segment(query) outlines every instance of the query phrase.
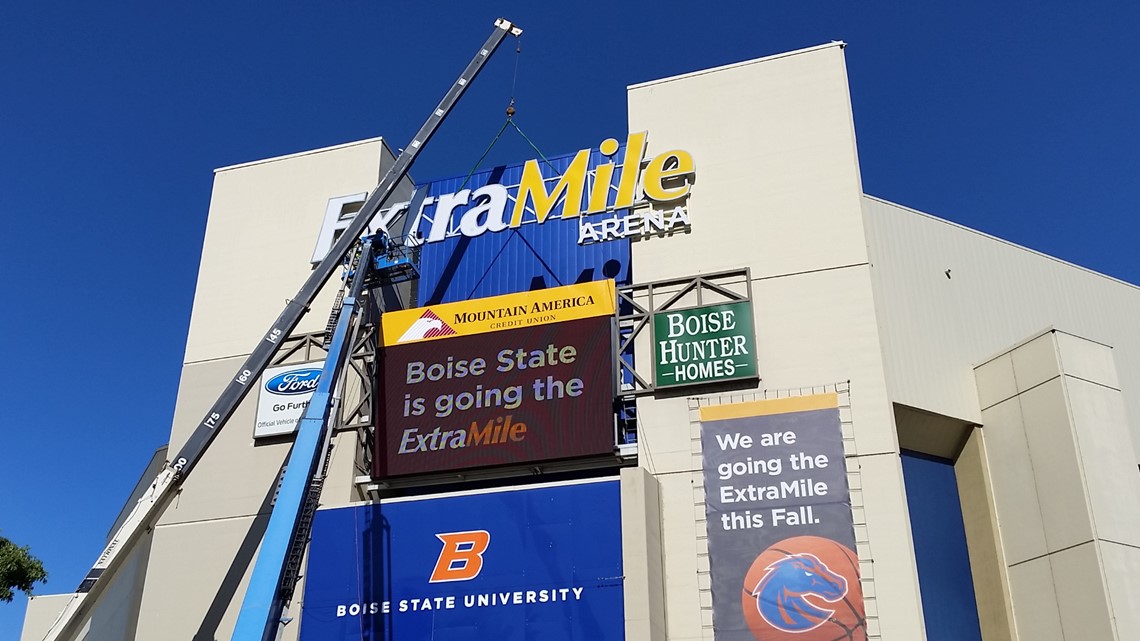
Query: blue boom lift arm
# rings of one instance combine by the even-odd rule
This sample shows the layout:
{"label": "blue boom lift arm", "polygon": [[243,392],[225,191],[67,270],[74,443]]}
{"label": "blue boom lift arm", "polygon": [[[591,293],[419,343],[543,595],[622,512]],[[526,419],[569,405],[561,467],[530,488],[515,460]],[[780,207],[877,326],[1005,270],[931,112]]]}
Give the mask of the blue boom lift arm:
{"label": "blue boom lift arm", "polygon": [[321,289],[340,266],[376,214],[387,205],[419,153],[431,138],[490,57],[508,35],[521,36],[522,30],[505,19],[498,19],[489,37],[406,147],[324,259],[314,268],[310,275],[223,390],[176,456],[159,474],[109,541],[92,567],[45,636],[43,641],[60,641],[77,636],[86,611],[110,581],[125,555],[156,520],[222,428],[268,366],[281,343],[296,327]]}
{"label": "blue boom lift arm", "polygon": [[[281,616],[288,596],[282,588],[288,553],[306,541],[311,527],[311,516],[319,498],[320,484],[313,493],[313,481],[328,446],[326,441],[333,404],[333,392],[344,369],[351,343],[352,329],[358,314],[368,272],[372,267],[374,238],[362,240],[360,255],[350,268],[346,283],[350,293],[344,298],[331,340],[327,346],[327,356],[318,385],[302,418],[290,453],[266,530],[263,536],[252,574],[232,637],[233,641],[273,641],[283,623]],[[375,241],[382,242],[386,237],[382,234]],[[309,518],[301,518],[306,512]]]}

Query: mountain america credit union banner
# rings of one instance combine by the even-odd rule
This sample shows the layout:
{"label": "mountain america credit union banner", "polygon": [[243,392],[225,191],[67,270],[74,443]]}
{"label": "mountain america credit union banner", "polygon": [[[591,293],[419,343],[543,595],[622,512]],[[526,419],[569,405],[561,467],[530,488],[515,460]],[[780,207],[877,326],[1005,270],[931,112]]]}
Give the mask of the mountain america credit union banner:
{"label": "mountain america credit union banner", "polygon": [[866,624],[836,393],[701,407],[701,437],[715,636],[718,641],[867,641]]}
{"label": "mountain america credit union banner", "polygon": [[376,440],[374,478],[605,454],[613,451],[613,318],[616,301],[614,282],[607,280],[387,313],[382,317],[384,341],[382,390],[385,410],[384,435]]}
{"label": "mountain america credit union banner", "polygon": [[619,483],[615,480],[598,481],[435,498],[387,502],[317,511],[313,526],[301,620],[300,641],[392,641],[469,641],[473,639],[501,641],[616,641],[624,639],[624,606]]}

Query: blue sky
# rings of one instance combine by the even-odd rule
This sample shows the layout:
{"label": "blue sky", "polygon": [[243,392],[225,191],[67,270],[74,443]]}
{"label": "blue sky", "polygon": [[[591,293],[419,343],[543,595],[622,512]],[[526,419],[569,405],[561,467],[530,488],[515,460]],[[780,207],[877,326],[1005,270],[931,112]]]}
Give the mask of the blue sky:
{"label": "blue sky", "polygon": [[[489,32],[494,17],[505,15],[525,28],[518,57],[507,43],[412,170],[418,179],[466,173],[502,123],[517,60],[517,121],[546,155],[573,151],[625,132],[625,85],[837,40],[845,40],[864,190],[1132,282],[1140,282],[1135,249],[1140,208],[1140,62],[1132,43],[1140,6],[1130,2],[876,2],[830,1],[711,3],[386,3],[355,1],[324,3],[99,3],[8,0],[0,5],[0,213],[3,217],[0,331],[12,369],[1,387],[0,533],[32,548],[52,574],[42,593],[71,591],[98,554],[107,531],[153,450],[166,440],[172,415],[214,167],[380,135],[402,147]],[[498,145],[487,162],[516,162],[534,156],[524,142],[512,135]],[[17,639],[25,605],[0,603],[0,639]]]}

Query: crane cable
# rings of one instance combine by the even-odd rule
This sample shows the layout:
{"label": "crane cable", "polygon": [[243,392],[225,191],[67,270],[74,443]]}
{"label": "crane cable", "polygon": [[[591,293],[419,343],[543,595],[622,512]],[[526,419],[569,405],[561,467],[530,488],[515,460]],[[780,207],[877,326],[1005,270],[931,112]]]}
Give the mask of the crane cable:
{"label": "crane cable", "polygon": [[[505,121],[493,138],[488,146],[469,172],[459,187],[457,191],[463,191],[484,160],[509,126],[514,128],[533,150],[546,166],[556,173],[557,169],[530,138],[526,135],[514,120],[517,111],[515,107],[515,93],[517,86],[518,71],[521,54],[521,36],[516,44],[516,53],[510,98],[505,111],[506,117]],[[563,285],[562,281],[539,252],[518,229],[511,228],[512,237],[517,236],[534,255],[542,266],[558,285]],[[481,278],[477,281],[468,296],[472,295],[478,288],[490,272],[492,267],[506,248],[505,242],[489,263]]]}
{"label": "crane cable", "polygon": [[523,131],[514,119],[516,113],[515,102],[519,64],[521,56],[521,37],[517,40],[515,62],[510,97],[506,111],[506,119],[483,153],[475,163],[460,185],[457,191],[463,190],[506,130],[508,126],[513,127],[534,151],[538,157],[548,167],[557,173],[557,169],[530,138]]}

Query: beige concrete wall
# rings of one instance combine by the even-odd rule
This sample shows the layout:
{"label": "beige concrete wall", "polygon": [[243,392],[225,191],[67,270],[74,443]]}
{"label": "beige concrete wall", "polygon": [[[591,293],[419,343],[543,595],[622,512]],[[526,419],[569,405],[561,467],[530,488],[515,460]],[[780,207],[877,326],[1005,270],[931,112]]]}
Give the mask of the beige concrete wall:
{"label": "beige concrete wall", "polygon": [[[156,527],[145,594],[142,601],[138,639],[155,638],[173,625],[205,635],[200,638],[227,638],[232,631],[257,550],[269,516],[273,488],[291,441],[286,437],[255,442],[252,437],[254,402],[248,398],[219,436]],[[175,418],[185,416],[197,418],[213,400],[212,383],[217,383],[219,372],[231,373],[239,358],[185,366]],[[356,471],[353,464],[358,443],[356,432],[338,433],[322,500],[324,506],[344,505],[355,499],[353,481]],[[284,639],[295,639],[299,621],[299,600],[293,607],[295,623],[286,628]]]}
{"label": "beige concrete wall", "polygon": [[1038,641],[1121,641],[1140,638],[1140,618],[1136,606],[1140,583],[1140,477],[1136,472],[1128,422],[1110,347],[1061,332],[1050,330],[980,365],[976,371],[988,470],[997,520],[997,537],[1004,560],[1016,638]]}
{"label": "beige concrete wall", "polygon": [[[394,158],[378,139],[217,170],[184,364],[171,433],[171,453],[181,447],[247,355],[311,271],[311,257],[329,198],[371,190]],[[291,444],[290,436],[253,440],[256,393],[250,393],[221,431],[156,526],[137,639],[163,638],[173,629],[190,631],[186,638],[229,638],[269,513],[273,487]],[[348,431],[337,436],[322,505],[343,505],[353,500],[357,435]],[[296,333],[323,331],[338,282],[331,282],[322,292]],[[296,621],[285,630],[285,639],[296,638]]]}
{"label": "beige concrete wall", "polygon": [[[188,363],[248,354],[311,272],[310,260],[329,198],[370,191],[395,160],[379,138],[216,170],[184,361]],[[295,333],[323,331],[337,282],[326,287]]]}
{"label": "beige concrete wall", "polygon": [[[1090,639],[1131,638],[1109,629],[1114,625],[1133,631],[1134,605],[1120,609],[1116,602],[1137,603],[1135,540],[1135,521],[1140,430],[1135,418],[1140,412],[1140,338],[1133,326],[1140,309],[1140,288],[916,211],[867,196],[863,204],[889,394],[893,402],[984,426],[963,459],[985,452],[985,467],[958,461],[958,474],[983,633],[986,639]],[[1049,326],[1062,327],[1091,341],[1058,331],[1009,351],[1009,347]],[[991,483],[993,494],[988,506],[983,483]]]}
{"label": "beige concrete wall", "polygon": [[[837,44],[633,86],[629,90],[629,131],[649,131],[649,156],[677,147],[689,151],[697,164],[696,176],[688,206],[692,227],[689,233],[635,242],[633,251],[634,281],[643,282],[742,267],[751,268],[761,387],[768,390],[805,387],[850,380],[854,439],[849,468],[860,470],[868,541],[861,551],[875,578],[868,588],[876,615],[873,633],[890,640],[913,641],[924,637],[915,566],[892,412],[887,394],[861,209],[862,195],[843,49]],[[702,580],[697,545],[703,509],[694,503],[692,488],[699,476],[699,459],[692,458],[686,398],[662,394],[638,400],[640,464],[656,476],[661,489],[661,511],[665,568],[666,627],[669,640],[711,639],[711,621],[702,607]]]}
{"label": "beige concrete wall", "polygon": [[[136,629],[153,537],[145,533],[130,551],[99,596],[98,602],[85,614],[76,639],[80,641],[117,641],[123,639],[135,639]],[[64,608],[74,596],[70,593],[29,598],[20,641],[41,641],[58,619]]]}
{"label": "beige concrete wall", "polygon": [[21,635],[19,641],[42,641],[72,598],[74,598],[72,594],[53,594],[51,595],[33,596],[28,599]]}
{"label": "beige concrete wall", "polygon": [[1015,637],[1005,558],[1000,542],[1000,534],[997,515],[984,440],[984,429],[971,429],[965,444],[954,465],[970,562],[970,567],[978,613],[979,627],[984,641],[1012,641]]}
{"label": "beige concrete wall", "polygon": [[[289,437],[254,440],[253,435],[257,400],[255,390],[241,404],[225,427],[219,431],[208,451],[185,481],[177,499],[166,510],[160,519],[159,525],[225,518],[250,516],[259,513],[267,490],[274,480],[288,453],[291,443]],[[177,452],[216,399],[221,385],[235,372],[244,360],[243,356],[184,365],[181,376],[171,435],[171,452]]]}
{"label": "beige concrete wall", "polygon": [[660,491],[656,480],[642,468],[626,468],[620,472],[620,483],[623,572],[626,578],[623,587],[627,639],[642,639],[648,641],[664,641],[666,637],[664,617],[664,580],[662,574],[662,536],[660,512]]}

